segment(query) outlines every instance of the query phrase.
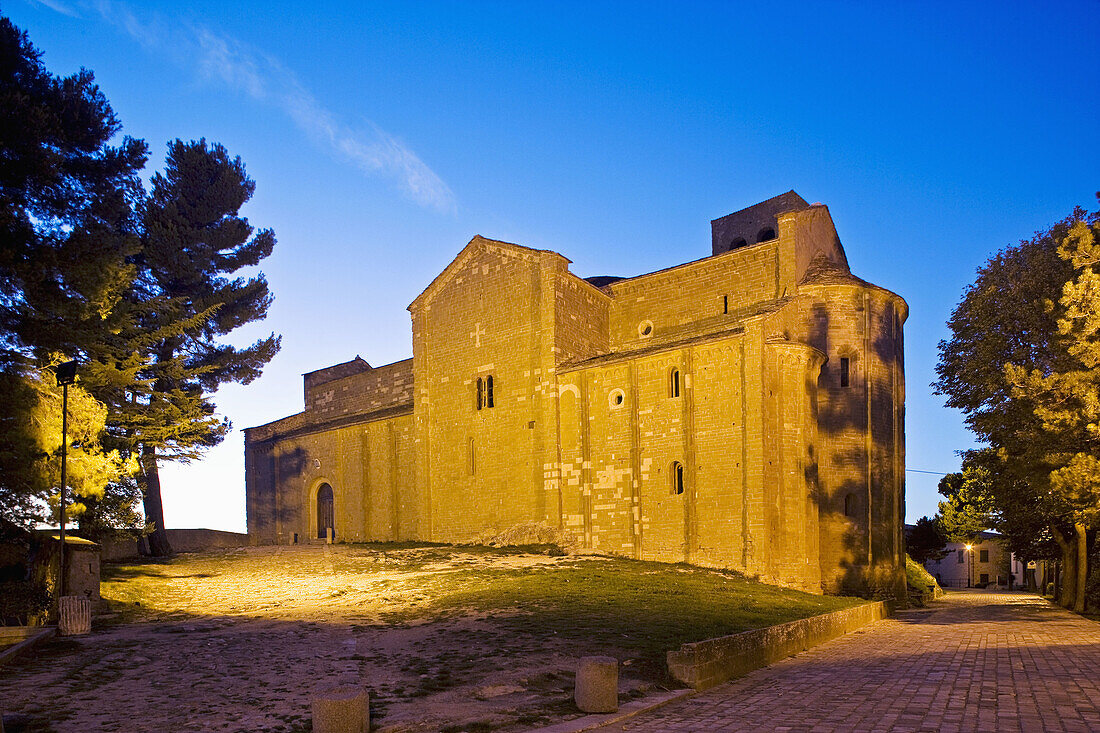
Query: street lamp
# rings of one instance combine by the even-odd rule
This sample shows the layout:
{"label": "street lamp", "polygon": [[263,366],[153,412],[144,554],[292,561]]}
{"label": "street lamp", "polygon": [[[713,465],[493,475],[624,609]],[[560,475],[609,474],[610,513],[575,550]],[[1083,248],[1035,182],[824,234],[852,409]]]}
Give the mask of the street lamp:
{"label": "street lamp", "polygon": [[966,544],[965,548],[967,552],[967,569],[968,573],[967,582],[967,588],[971,588],[971,579],[972,575],[971,566],[971,560],[973,545],[971,544]]}
{"label": "street lamp", "polygon": [[58,603],[64,595],[65,587],[65,548],[66,501],[67,467],[67,401],[68,385],[75,383],[76,376],[77,361],[73,360],[60,364],[56,369],[57,384],[63,387],[63,410],[61,462],[60,496],[59,501],[60,529],[59,533],[60,549],[58,590]]}

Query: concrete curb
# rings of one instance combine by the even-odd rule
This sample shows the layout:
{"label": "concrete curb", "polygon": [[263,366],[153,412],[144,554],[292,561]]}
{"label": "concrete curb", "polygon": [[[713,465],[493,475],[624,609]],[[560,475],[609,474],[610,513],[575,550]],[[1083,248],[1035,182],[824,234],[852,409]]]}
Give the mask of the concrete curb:
{"label": "concrete curb", "polygon": [[[31,649],[40,642],[57,634],[57,628],[52,626],[46,627],[4,627],[8,629],[26,629],[23,640],[0,651],[0,667],[4,665],[21,654]],[[0,628],[0,642],[9,634],[4,634]]]}
{"label": "concrete curb", "polygon": [[879,601],[787,623],[727,636],[682,645],[679,650],[667,652],[667,664],[672,677],[696,690],[704,690],[808,649],[889,616],[892,612],[887,603]]}
{"label": "concrete curb", "polygon": [[632,701],[622,705],[616,713],[588,715],[542,728],[534,729],[528,733],[578,733],[625,720],[641,713],[653,710],[671,702],[695,695],[698,691],[687,689],[679,689],[665,692]]}

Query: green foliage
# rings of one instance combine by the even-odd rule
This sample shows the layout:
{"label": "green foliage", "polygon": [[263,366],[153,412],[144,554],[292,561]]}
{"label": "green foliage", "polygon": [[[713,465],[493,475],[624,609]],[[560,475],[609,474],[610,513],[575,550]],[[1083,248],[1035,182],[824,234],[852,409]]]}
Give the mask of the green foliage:
{"label": "green foliage", "polygon": [[42,584],[29,580],[0,582],[0,625],[26,625],[45,616],[51,607],[52,597],[49,591]]}
{"label": "green foliage", "polygon": [[145,143],[126,137],[117,147],[108,144],[121,127],[88,70],[61,79],[49,73],[28,37],[4,17],[0,17],[0,283],[0,364],[23,363],[29,354],[44,360],[46,353],[61,352],[73,356],[112,328],[111,313],[132,278],[132,271],[125,261],[138,242],[133,235],[134,211],[141,189],[137,175],[146,160]]}
{"label": "green foliage", "polygon": [[947,552],[946,546],[947,540],[938,522],[928,517],[922,517],[910,528],[906,528],[906,546],[908,555],[920,563],[941,559],[946,556]]}
{"label": "green foliage", "polygon": [[989,446],[974,457],[988,472],[987,492],[996,508],[998,529],[1007,534],[1013,550],[1029,547],[1042,553],[1056,542],[1065,567],[1066,595],[1076,595],[1076,606],[1083,606],[1084,568],[1075,566],[1083,556],[1086,528],[1100,522],[1100,299],[1100,279],[1092,268],[1100,262],[1100,213],[1077,208],[1070,217],[1025,242],[1005,249],[988,262],[949,319],[952,339],[940,343],[937,390],[948,398],[946,403],[962,410],[971,429]]}
{"label": "green foliage", "polygon": [[912,605],[923,606],[942,594],[942,589],[934,577],[925,569],[923,565],[907,554],[906,559],[906,577],[910,600]]}
{"label": "green foliage", "polygon": [[[0,373],[0,414],[4,415],[5,430],[0,435],[0,516],[24,527],[49,518],[45,514],[47,507],[57,508],[60,477],[62,430],[62,388],[56,385],[53,372],[48,370],[17,370],[13,365]],[[106,407],[94,399],[78,385],[69,386],[68,411],[67,483],[70,488],[69,513],[74,517],[83,514],[87,501],[103,501],[110,485],[133,473],[137,464],[122,457],[117,450],[104,450],[99,443],[107,415]]]}
{"label": "green foliage", "polygon": [[997,518],[996,507],[991,488],[990,472],[980,465],[968,465],[964,464],[964,470],[960,473],[949,474],[940,481],[938,490],[947,500],[939,502],[937,524],[942,537],[951,542],[969,543],[974,541],[980,533],[994,526]]}
{"label": "green foliage", "polygon": [[[221,441],[231,426],[216,411],[210,395],[223,383],[252,381],[280,348],[274,333],[241,349],[220,340],[239,327],[264,317],[271,300],[263,274],[240,275],[270,254],[276,240],[270,228],[256,231],[238,212],[255,191],[240,159],[231,157],[221,144],[170,142],[165,169],[154,176],[147,196],[138,176],[147,156],[144,142],[125,137],[118,146],[108,145],[122,127],[88,70],[63,79],[49,74],[26,34],[0,16],[0,283],[0,365],[15,381],[57,354],[80,360],[84,389],[107,407],[107,447],[142,463],[137,487],[144,495],[146,516],[158,529],[154,551],[167,552],[159,488],[158,459],[189,460]],[[18,431],[0,439],[0,514],[28,518],[43,489],[37,475],[20,476],[19,463],[46,450],[33,436]],[[103,529],[134,521],[133,483],[115,483],[115,493],[88,492],[96,502],[88,527]],[[0,420],[6,426],[27,425],[44,395],[10,383],[11,393],[0,402]],[[78,454],[76,471],[90,477],[97,472]]]}
{"label": "green foliage", "polygon": [[1100,211],[1085,215],[1079,212],[1066,233],[1059,241],[1058,255],[1072,267],[1072,276],[1063,283],[1058,304],[1046,301],[1046,310],[1057,316],[1056,345],[1064,357],[1053,368],[1041,369],[1022,364],[1006,363],[1004,369],[1013,399],[1030,409],[1041,423],[1034,437],[1050,471],[1050,489],[1062,512],[1087,527],[1100,525],[1100,276],[1093,269],[1100,261]]}

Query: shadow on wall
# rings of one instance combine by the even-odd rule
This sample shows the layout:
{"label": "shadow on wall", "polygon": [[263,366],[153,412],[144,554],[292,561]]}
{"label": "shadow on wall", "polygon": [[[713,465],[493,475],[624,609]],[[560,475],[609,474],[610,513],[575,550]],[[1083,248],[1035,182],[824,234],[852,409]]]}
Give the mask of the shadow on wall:
{"label": "shadow on wall", "polygon": [[[894,337],[896,310],[890,304],[879,319],[868,345],[872,364],[882,365],[874,371],[857,359],[865,353],[862,336],[848,343],[830,343],[831,316],[823,306],[817,304],[811,310],[809,343],[830,357],[822,367],[818,382],[818,431],[821,445],[840,446],[831,452],[829,469],[838,475],[826,478],[827,492],[819,481],[821,456],[811,453],[808,457],[806,477],[808,484],[815,487],[812,495],[818,506],[821,523],[844,550],[840,576],[823,581],[838,583],[840,592],[884,596],[896,595],[898,569],[891,562],[881,563],[882,557],[891,557],[900,527],[892,526],[893,505],[880,506],[897,490],[891,466],[873,460],[876,451],[893,456],[894,444],[874,446],[870,467],[873,498],[879,498],[879,506],[872,505],[871,553],[868,547],[868,489],[866,481],[869,460],[863,438],[856,443],[851,439],[869,429],[865,387],[870,387],[872,416],[887,414],[891,423],[896,417],[891,365],[904,365],[901,340]],[[838,355],[848,350],[851,355],[847,370],[843,370]],[[876,560],[869,565],[868,554]]]}

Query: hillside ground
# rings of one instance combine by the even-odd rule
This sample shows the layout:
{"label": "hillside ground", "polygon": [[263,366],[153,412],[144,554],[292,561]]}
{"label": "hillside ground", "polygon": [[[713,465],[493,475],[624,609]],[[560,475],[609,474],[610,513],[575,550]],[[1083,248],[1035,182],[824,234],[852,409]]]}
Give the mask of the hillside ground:
{"label": "hillside ground", "polygon": [[860,603],[859,599],[818,596],[761,584],[732,572],[593,556],[564,555],[552,547],[503,548],[398,544],[242,548],[178,556],[167,561],[106,565],[102,590],[108,608],[91,635],[56,640],[0,673],[0,696],[15,725],[27,731],[136,730],[309,731],[309,702],[315,692],[337,684],[360,684],[370,689],[373,729],[385,731],[522,731],[579,715],[572,703],[573,670],[578,657],[602,653],[620,659],[620,702],[673,684],[664,669],[664,653],[685,643],[824,613]]}

